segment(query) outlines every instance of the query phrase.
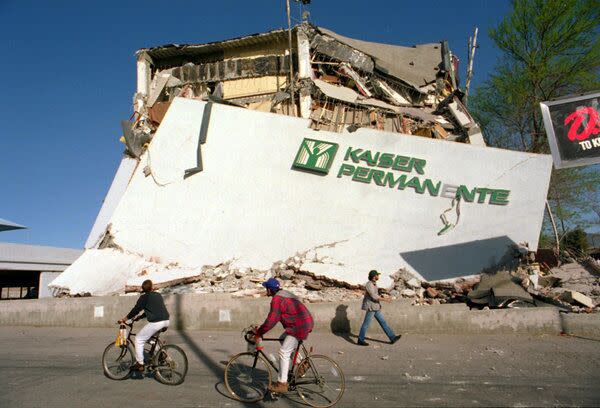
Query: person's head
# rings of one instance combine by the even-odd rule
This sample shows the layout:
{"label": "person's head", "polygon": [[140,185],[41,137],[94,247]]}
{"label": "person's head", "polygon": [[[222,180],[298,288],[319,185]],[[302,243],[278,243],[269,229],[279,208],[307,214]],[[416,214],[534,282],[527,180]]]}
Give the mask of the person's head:
{"label": "person's head", "polygon": [[375,270],[371,270],[369,273],[368,278],[370,281],[377,281],[379,278],[380,273],[379,272]]}
{"label": "person's head", "polygon": [[153,284],[151,280],[145,280],[142,284],[142,291],[145,293],[151,292],[153,289]]}
{"label": "person's head", "polygon": [[280,289],[280,284],[278,280],[274,278],[271,278],[261,284],[266,288],[268,297],[269,296],[274,296]]}

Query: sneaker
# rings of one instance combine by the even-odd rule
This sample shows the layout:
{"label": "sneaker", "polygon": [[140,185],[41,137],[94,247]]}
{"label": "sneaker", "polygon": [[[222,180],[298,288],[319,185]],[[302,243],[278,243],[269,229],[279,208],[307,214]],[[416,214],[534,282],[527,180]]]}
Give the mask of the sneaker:
{"label": "sneaker", "polygon": [[284,393],[288,392],[288,383],[277,382],[268,386],[268,390],[272,393]]}
{"label": "sneaker", "polygon": [[364,346],[369,346],[369,343],[368,343],[364,341],[358,340],[357,343],[357,345]]}
{"label": "sneaker", "polygon": [[391,341],[390,339],[390,344],[394,344],[403,336],[399,335],[396,335]]}
{"label": "sneaker", "polygon": [[131,367],[132,372],[133,371],[138,371],[143,372],[144,370],[144,365],[137,362]]}

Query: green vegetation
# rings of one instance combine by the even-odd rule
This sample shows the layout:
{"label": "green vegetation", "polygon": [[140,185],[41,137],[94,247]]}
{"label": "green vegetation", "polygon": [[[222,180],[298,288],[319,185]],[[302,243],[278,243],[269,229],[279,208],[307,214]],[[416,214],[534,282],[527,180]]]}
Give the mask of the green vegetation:
{"label": "green vegetation", "polygon": [[[487,81],[478,88],[470,101],[470,110],[482,126],[487,143],[492,146],[536,153],[550,153],[539,107],[540,102],[571,94],[600,90],[600,0],[515,0],[511,11],[495,29],[488,33],[502,53],[502,59]],[[600,165],[553,171],[548,198],[557,222],[560,235],[564,235],[578,227],[587,227],[591,223],[600,223],[600,211],[597,206],[600,199]],[[549,223],[547,218],[544,227],[548,235]]]}

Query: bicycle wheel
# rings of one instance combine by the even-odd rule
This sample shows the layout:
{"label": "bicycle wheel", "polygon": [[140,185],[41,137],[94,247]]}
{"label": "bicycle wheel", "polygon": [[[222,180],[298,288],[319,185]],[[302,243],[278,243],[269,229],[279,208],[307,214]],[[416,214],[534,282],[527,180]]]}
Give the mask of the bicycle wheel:
{"label": "bicycle wheel", "polygon": [[186,354],[179,346],[167,344],[160,348],[156,353],[154,357],[155,369],[155,375],[158,381],[164,384],[171,385],[179,385],[184,381],[188,368],[188,363]]}
{"label": "bicycle wheel", "polygon": [[114,342],[111,342],[105,349],[103,353],[102,362],[103,370],[106,376],[114,380],[122,380],[128,378],[131,374],[131,368],[135,361],[133,351],[129,345],[117,347]]}
{"label": "bicycle wheel", "polygon": [[296,390],[304,402],[313,407],[323,408],[332,406],[338,402],[342,396],[345,390],[345,381],[343,373],[337,363],[328,357],[321,355],[310,355],[300,362],[296,369],[295,376]]}
{"label": "bicycle wheel", "polygon": [[268,364],[262,356],[255,357],[255,354],[251,352],[245,352],[236,355],[230,359],[225,369],[224,378],[226,387],[235,400],[246,402],[256,402],[263,399],[271,380],[271,372]]}

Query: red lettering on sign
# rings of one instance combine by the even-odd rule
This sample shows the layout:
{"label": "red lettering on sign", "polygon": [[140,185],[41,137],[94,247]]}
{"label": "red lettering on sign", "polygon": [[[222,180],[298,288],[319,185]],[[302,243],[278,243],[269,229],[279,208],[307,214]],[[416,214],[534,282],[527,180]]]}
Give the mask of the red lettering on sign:
{"label": "red lettering on sign", "polygon": [[[600,120],[598,112],[592,107],[585,107],[579,109],[572,113],[564,120],[564,124],[566,125],[573,121],[568,133],[568,137],[570,141],[580,141],[585,140],[593,134],[597,134],[600,133]],[[581,133],[578,133],[580,126],[587,121],[587,123]]]}

